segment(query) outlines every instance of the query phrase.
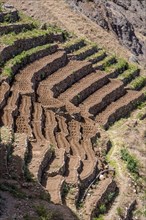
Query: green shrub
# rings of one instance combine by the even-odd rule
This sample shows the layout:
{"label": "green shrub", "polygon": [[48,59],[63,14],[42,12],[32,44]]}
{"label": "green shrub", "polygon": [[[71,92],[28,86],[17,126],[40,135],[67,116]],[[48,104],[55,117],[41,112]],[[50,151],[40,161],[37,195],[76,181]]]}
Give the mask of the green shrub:
{"label": "green shrub", "polygon": [[98,52],[86,58],[86,60],[98,59],[99,58],[102,56],[104,56],[106,54],[105,50],[99,50]]}
{"label": "green shrub", "polygon": [[130,154],[126,148],[122,149],[121,150],[121,156],[122,160],[124,160],[125,161],[127,165],[127,169],[133,174],[139,175],[138,174],[138,163],[136,159],[131,155]]}
{"label": "green shrub", "polygon": [[106,208],[105,204],[101,204],[99,208],[99,212],[102,214],[104,214],[106,212]]}

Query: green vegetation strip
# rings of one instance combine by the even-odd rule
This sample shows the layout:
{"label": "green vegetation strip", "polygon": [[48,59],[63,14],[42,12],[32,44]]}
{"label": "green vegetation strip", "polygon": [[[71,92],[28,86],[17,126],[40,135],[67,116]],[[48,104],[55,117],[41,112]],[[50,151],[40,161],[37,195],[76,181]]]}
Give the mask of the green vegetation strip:
{"label": "green vegetation strip", "polygon": [[106,54],[105,50],[98,50],[100,51],[86,58],[86,60],[98,59],[100,56],[104,56]]}
{"label": "green vegetation strip", "polygon": [[119,75],[118,79],[123,80],[125,79],[130,80],[134,77],[133,74],[137,71],[139,70],[137,66],[133,65],[129,65],[127,70],[125,71],[120,75]]}
{"label": "green vegetation strip", "polygon": [[23,62],[24,60],[28,58],[33,54],[37,53],[38,52],[45,49],[49,49],[52,46],[56,44],[46,44],[46,45],[35,47],[37,48],[33,48],[27,51],[24,51],[20,54],[16,56],[12,59],[7,62],[4,67],[1,74],[3,76],[9,76],[9,77],[13,76],[13,72],[12,67],[18,64],[24,63]]}
{"label": "green vegetation strip", "polygon": [[129,87],[132,89],[138,90],[145,86],[146,84],[146,76],[140,76],[138,77],[129,84]]}
{"label": "green vegetation strip", "polygon": [[63,46],[64,49],[67,49],[73,46],[74,45],[84,42],[85,42],[85,39],[83,38],[77,38],[66,42]]}
{"label": "green vegetation strip", "polygon": [[15,34],[13,31],[11,34],[5,35],[0,38],[0,44],[11,45],[13,45],[15,42],[16,41],[23,39],[28,39],[37,37],[41,36],[45,36],[46,34],[46,36],[51,33],[52,33],[52,30],[50,29],[44,30],[38,29],[34,29],[33,31],[31,30],[26,32],[22,32],[19,34]]}
{"label": "green vegetation strip", "polygon": [[128,66],[127,62],[123,59],[119,59],[117,60],[118,62],[113,64],[109,66],[109,63],[106,63],[104,66],[104,70],[107,72],[112,72],[110,71],[114,70],[118,69],[116,70],[120,69],[128,67]]}
{"label": "green vegetation strip", "polygon": [[97,49],[98,48],[96,44],[94,43],[88,45],[84,47],[82,47],[82,48],[78,50],[73,53],[76,57],[77,56],[91,49]]}
{"label": "green vegetation strip", "polygon": [[94,65],[95,68],[101,65],[104,66],[102,68],[104,71],[107,67],[111,66],[111,64],[113,61],[116,62],[116,58],[115,55],[110,55],[112,56],[108,56],[103,60],[99,62],[98,62],[95,64]]}

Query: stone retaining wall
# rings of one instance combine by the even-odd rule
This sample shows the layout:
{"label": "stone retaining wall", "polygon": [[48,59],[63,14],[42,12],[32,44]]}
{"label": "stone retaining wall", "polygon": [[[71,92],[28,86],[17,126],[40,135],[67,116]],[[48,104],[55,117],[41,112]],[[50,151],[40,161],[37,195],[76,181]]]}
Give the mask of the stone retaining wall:
{"label": "stone retaining wall", "polygon": [[12,24],[8,25],[0,26],[0,35],[2,35],[7,34],[11,32],[15,32],[17,34],[21,32],[26,29],[27,30],[31,30],[35,27],[33,26],[35,25],[27,23],[25,24]]}
{"label": "stone retaining wall", "polygon": [[16,10],[14,10],[10,12],[1,12],[0,15],[0,22],[5,22],[6,21],[11,22],[15,22],[19,20],[19,18],[18,11]]}

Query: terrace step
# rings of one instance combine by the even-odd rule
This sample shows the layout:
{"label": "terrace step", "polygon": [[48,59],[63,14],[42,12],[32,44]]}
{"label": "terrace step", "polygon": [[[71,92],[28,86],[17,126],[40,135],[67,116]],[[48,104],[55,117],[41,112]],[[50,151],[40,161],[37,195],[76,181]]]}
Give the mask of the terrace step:
{"label": "terrace step", "polygon": [[88,220],[90,220],[92,218],[96,217],[96,211],[98,214],[99,210],[99,207],[106,198],[107,194],[110,192],[115,192],[116,187],[116,183],[110,178],[106,178],[98,183],[98,184],[92,193],[87,196],[84,205],[83,210],[84,214],[84,218]]}
{"label": "terrace step", "polygon": [[65,91],[67,89],[74,83],[91,72],[92,72],[92,65],[89,63],[85,61],[70,61],[65,67],[59,70],[47,78],[46,80],[42,81],[41,85],[45,85],[47,86],[53,91],[54,95],[55,98],[59,96],[60,93]]}
{"label": "terrace step", "polygon": [[49,110],[45,110],[45,135],[46,139],[50,142],[51,146],[55,148],[57,147],[57,144],[55,136],[55,132],[57,128],[57,122],[55,117],[55,113],[53,111]]}
{"label": "terrace step", "polygon": [[59,127],[61,131],[64,135],[64,136],[68,136],[69,135],[68,126],[65,118],[62,116],[57,115],[56,118],[58,122]]}
{"label": "terrace step", "polygon": [[79,142],[80,138],[81,140],[81,135],[80,131],[81,123],[73,119],[68,123],[69,128],[68,126],[70,137],[71,140],[75,140]]}
{"label": "terrace step", "polygon": [[85,46],[85,40],[83,39],[78,38],[67,42],[64,44],[63,45],[64,50],[68,53],[71,53],[77,50],[78,50],[84,46]]}
{"label": "terrace step", "polygon": [[123,72],[123,73],[118,76],[118,79],[122,81],[124,84],[125,85],[127,85],[129,83],[138,76],[139,76],[140,71],[137,67],[133,68],[135,67],[129,67],[128,69]]}
{"label": "terrace step", "polygon": [[60,175],[57,175],[53,177],[48,177],[47,182],[45,187],[46,189],[49,193],[51,197],[51,201],[56,204],[62,204],[61,193],[62,195],[62,190],[64,182],[64,177]]}
{"label": "terrace step", "polygon": [[127,71],[128,65],[128,64],[125,60],[121,59],[118,59],[117,63],[114,63],[108,66],[106,66],[106,63],[104,69],[106,72],[108,77],[110,78],[114,78],[118,77],[119,74],[122,74],[126,69]]}
{"label": "terrace step", "polygon": [[92,144],[90,139],[87,139],[82,142],[82,146],[81,146],[85,151],[87,156],[86,160],[82,160],[83,165],[82,170],[82,172],[80,174],[81,183],[86,187],[93,181],[96,175],[97,171],[97,157],[96,159],[95,154],[92,148]]}
{"label": "terrace step", "polygon": [[4,22],[8,20],[8,22],[11,22],[9,23],[14,22],[15,22],[19,20],[19,15],[17,10],[15,9],[10,10],[12,11],[4,11],[0,12],[0,23]]}
{"label": "terrace step", "polygon": [[36,27],[34,25],[33,23],[12,23],[14,24],[1,25],[0,28],[0,36],[3,35],[7,34],[11,32],[18,34],[18,33],[23,32],[29,30],[31,30]]}
{"label": "terrace step", "polygon": [[70,156],[68,165],[67,176],[65,178],[65,182],[70,185],[77,186],[78,186],[79,182],[79,172],[81,168],[81,160],[79,156]]}
{"label": "terrace step", "polygon": [[26,134],[25,133],[21,134],[15,133],[15,139],[13,151],[11,159],[9,165],[9,170],[11,177],[21,181],[24,179],[24,175],[25,159],[25,155],[28,150],[28,138]]}
{"label": "terrace step", "polygon": [[6,35],[6,37],[4,36],[1,37],[0,41],[1,45],[0,50],[0,59],[1,63],[4,63],[15,56],[16,56],[24,51],[26,51],[38,46],[41,46],[49,43],[53,43],[55,41],[56,35],[45,30],[41,30],[35,29],[32,31],[30,31],[32,30],[25,32],[25,36],[22,35],[22,33],[18,34],[15,36],[13,36],[13,39],[9,42],[12,37],[11,34]]}
{"label": "terrace step", "polygon": [[58,97],[58,99],[62,101],[66,100],[71,101],[74,105],[78,106],[82,101],[82,100],[86,99],[89,95],[93,93],[98,89],[100,88],[107,83],[108,83],[109,79],[107,77],[105,73],[95,72],[94,72],[84,77],[79,81],[78,81],[74,84]]}
{"label": "terrace step", "polygon": [[27,135],[32,136],[32,130],[30,124],[31,124],[30,120],[31,121],[32,103],[32,100],[30,96],[27,96],[23,95],[21,99],[21,103],[19,109],[19,115],[16,120],[16,127],[17,133],[26,133]]}
{"label": "terrace step", "polygon": [[104,50],[100,50],[96,53],[95,53],[92,55],[86,58],[86,60],[92,63],[93,64],[97,63],[97,62],[101,61],[107,56],[105,51]]}
{"label": "terrace step", "polygon": [[[67,111],[70,115],[74,114],[78,113],[76,114],[80,113],[80,109],[74,105],[70,102],[69,101],[65,101],[65,107]],[[72,117],[74,117],[73,115]]]}
{"label": "terrace step", "polygon": [[14,128],[14,117],[17,116],[18,112],[18,104],[20,99],[20,95],[18,91],[16,90],[15,90],[8,99],[7,101],[7,105],[5,107],[3,111],[2,121],[5,127],[6,126],[7,126],[11,128]]}
{"label": "terrace step", "polygon": [[90,138],[91,140],[96,139],[101,136],[100,135],[100,134],[98,130],[99,129],[97,124],[92,121],[92,120],[88,118],[89,119],[85,119],[85,122],[81,124],[82,128],[82,136],[83,140],[89,139]]}
{"label": "terrace step", "polygon": [[90,160],[92,160],[96,162],[97,161],[95,155],[95,153],[92,146],[91,139],[84,139],[82,142],[82,146],[84,149],[87,155],[87,159]]}
{"label": "terrace step", "polygon": [[72,56],[74,56],[71,58],[78,60],[83,60],[87,58],[87,57],[92,55],[98,51],[98,49],[96,45],[88,44],[90,45],[87,45],[78,50],[74,52],[73,52]]}
{"label": "terrace step", "polygon": [[61,149],[54,149],[55,154],[54,158],[52,162],[49,166],[49,168],[47,172],[45,172],[45,176],[50,177],[50,176],[52,177],[58,175],[63,175],[65,172],[65,162],[66,158],[65,149],[63,148],[59,148]]}
{"label": "terrace step", "polygon": [[0,86],[0,109],[2,109],[5,105],[10,92],[10,87],[8,83],[4,81],[4,83],[3,81],[1,85]]}
{"label": "terrace step", "polygon": [[59,132],[57,133],[56,134],[56,139],[58,147],[61,148],[65,149],[66,153],[69,154],[70,154],[71,150],[71,148],[70,144],[67,140],[66,137],[63,132]]}
{"label": "terrace step", "polygon": [[[1,81],[4,80],[8,81],[10,83],[15,75],[22,69],[27,65],[34,62],[35,61],[40,59],[51,54],[56,52],[58,47],[57,44],[45,44],[45,45],[34,47],[36,48],[32,48],[26,51],[24,51],[8,61],[8,62],[4,63],[6,64],[4,65],[0,75]],[[15,78],[19,78],[19,76]],[[10,66],[9,67],[9,68],[6,67]]]}
{"label": "terrace step", "polygon": [[35,180],[36,178],[40,183],[41,181],[42,175],[44,170],[48,164],[52,157],[53,153],[51,147],[49,146],[49,142],[45,141],[44,142],[40,144],[36,142],[31,142],[32,148],[32,157],[31,161],[28,166],[28,168],[30,172],[33,176]]}
{"label": "terrace step", "polygon": [[116,121],[120,119],[122,117],[124,117],[132,111],[137,103],[144,100],[144,95],[142,92],[132,91],[128,90],[126,94],[114,102],[113,102],[104,110],[96,116],[96,122],[102,125],[107,129],[108,129],[108,127]]}
{"label": "terrace step", "polygon": [[140,90],[146,86],[146,76],[139,76],[135,78],[132,82],[128,84],[126,88],[129,89],[135,90],[139,91]]}
{"label": "terrace step", "polygon": [[106,58],[101,61],[94,64],[93,66],[95,70],[104,70],[105,67],[110,66],[110,65],[115,63],[116,62],[116,58],[113,56],[106,56],[108,57],[104,57]]}
{"label": "terrace step", "polygon": [[67,61],[67,57],[65,52],[61,51],[57,51],[59,52],[54,53],[51,55],[46,56],[32,63],[22,70],[20,72],[16,79],[19,87],[20,92],[23,94],[28,94],[33,93],[35,88],[34,88],[36,83],[49,75],[50,75],[61,67],[65,65]]}
{"label": "terrace step", "polygon": [[42,107],[40,103],[34,103],[33,106],[34,109],[33,118],[32,124],[34,137],[36,138],[37,142],[42,143],[45,141],[45,138],[42,131],[43,126],[44,122],[44,118],[43,111]]}
{"label": "terrace step", "polygon": [[80,156],[81,160],[87,159],[86,158],[87,156],[85,151],[81,144],[79,144],[79,143],[76,139],[75,141],[73,137],[69,142],[70,144],[71,149],[73,156]]}
{"label": "terrace step", "polygon": [[96,176],[97,170],[97,161],[87,160],[82,161],[83,163],[82,172],[80,174],[80,180],[83,187],[85,187],[89,186],[89,184],[93,181]]}
{"label": "terrace step", "polygon": [[127,92],[124,90],[124,86],[122,82],[119,80],[113,80],[111,79],[108,84],[105,85],[101,88],[95,92],[82,102],[79,106],[85,109],[89,112],[89,114],[95,115],[99,113],[103,109],[112,102],[116,100]]}

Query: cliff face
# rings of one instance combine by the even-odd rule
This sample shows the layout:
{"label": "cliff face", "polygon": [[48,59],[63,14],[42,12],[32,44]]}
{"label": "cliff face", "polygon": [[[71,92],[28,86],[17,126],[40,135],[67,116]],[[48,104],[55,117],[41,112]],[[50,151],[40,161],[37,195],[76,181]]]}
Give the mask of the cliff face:
{"label": "cliff face", "polygon": [[114,33],[117,38],[122,45],[127,47],[135,56],[138,60],[143,62],[146,55],[146,7],[145,0],[90,0],[67,0],[69,4],[79,10],[92,20],[94,21],[103,28]]}

